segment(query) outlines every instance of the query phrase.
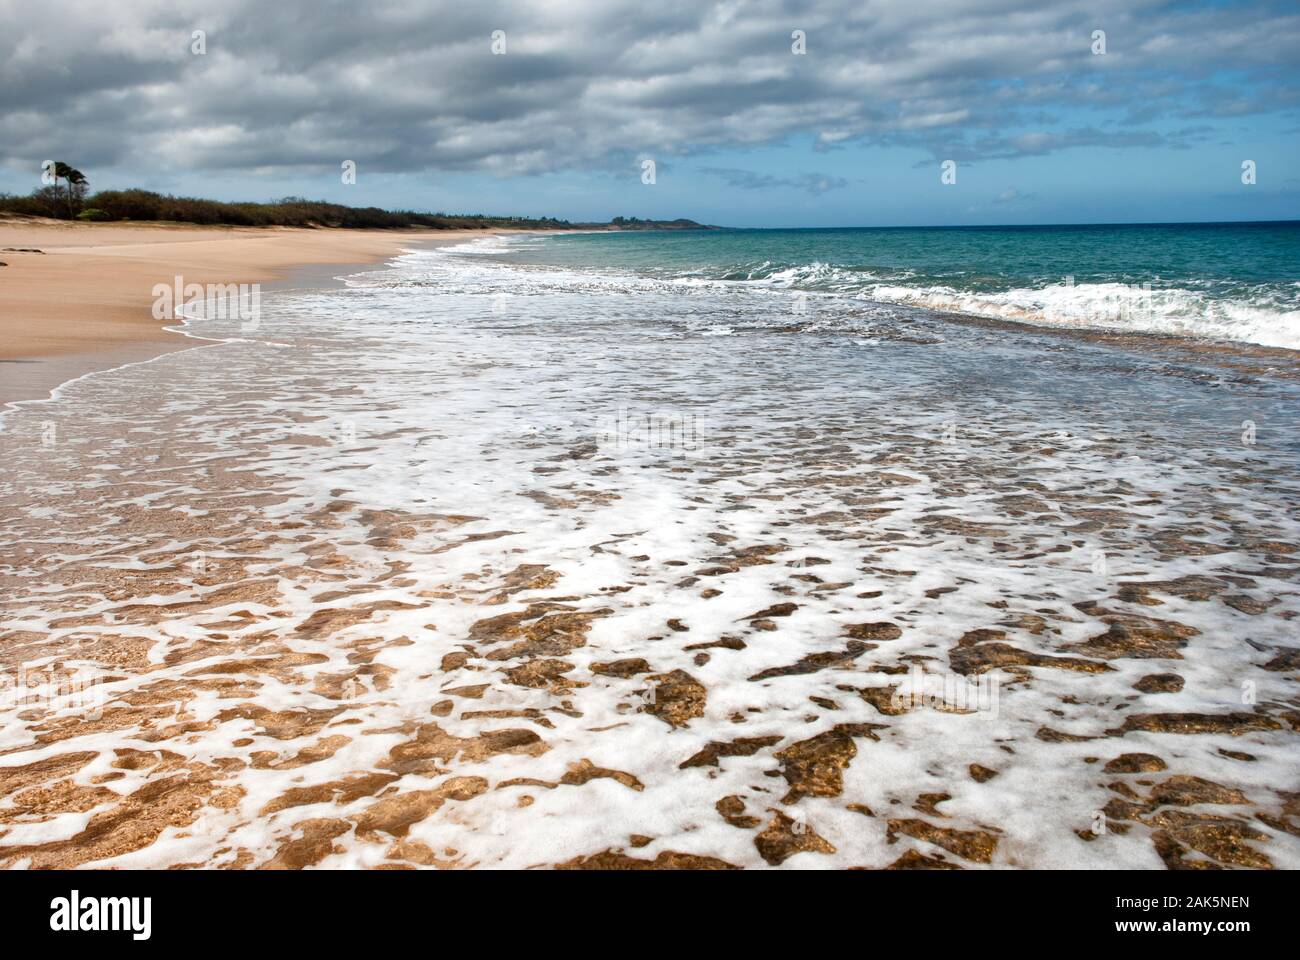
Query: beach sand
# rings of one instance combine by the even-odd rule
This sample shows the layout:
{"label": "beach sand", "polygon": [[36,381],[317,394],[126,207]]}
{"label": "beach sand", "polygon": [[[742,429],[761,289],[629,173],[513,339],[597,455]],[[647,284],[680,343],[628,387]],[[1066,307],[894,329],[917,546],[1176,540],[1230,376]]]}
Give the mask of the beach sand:
{"label": "beach sand", "polygon": [[0,304],[0,404],[46,396],[51,389],[81,374],[142,360],[194,345],[193,340],[167,330],[152,314],[153,286],[183,277],[185,283],[267,283],[285,280],[296,269],[311,265],[363,265],[376,263],[408,246],[463,242],[469,236],[484,236],[486,231],[370,231],[319,229],[208,227],[183,224],[76,223],[26,218],[0,220]]}
{"label": "beach sand", "polygon": [[[781,298],[517,268],[483,257],[415,253],[340,289],[317,289],[329,267],[294,272],[251,337],[232,319],[195,320],[196,348],[66,385],[55,402],[11,409],[0,437],[0,868],[567,868],[1293,868],[1300,863],[1294,625],[1300,613],[1294,387],[1268,354],[1198,353],[1223,367],[1193,365],[1170,338],[1121,351],[1109,340],[984,323],[873,315],[871,338],[788,332]],[[159,248],[244,250],[238,279],[269,275],[279,233],[157,244]],[[192,268],[157,259],[137,309],[123,315],[150,337],[149,286]],[[368,235],[322,233],[321,255],[359,262]],[[674,319],[704,330],[750,322],[737,336],[663,335]],[[112,279],[114,256],[82,257]]]}

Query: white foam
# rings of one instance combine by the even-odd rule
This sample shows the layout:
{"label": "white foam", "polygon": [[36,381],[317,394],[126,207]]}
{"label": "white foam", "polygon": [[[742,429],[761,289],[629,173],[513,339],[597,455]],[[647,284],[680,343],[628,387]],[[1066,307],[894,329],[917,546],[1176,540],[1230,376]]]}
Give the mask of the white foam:
{"label": "white foam", "polygon": [[[1143,827],[1086,843],[1077,835],[1112,795],[1092,757],[1146,749],[1167,759],[1171,773],[1212,777],[1271,810],[1295,771],[1288,731],[1185,737],[1143,733],[1071,744],[1038,739],[1043,726],[1097,738],[1135,711],[1224,711],[1239,705],[1243,677],[1267,706],[1291,697],[1288,675],[1259,668],[1273,649],[1293,648],[1300,597],[1268,543],[1298,543],[1294,391],[1283,385],[1189,383],[1134,355],[1043,347],[827,295],[796,318],[784,293],[520,267],[436,251],[412,253],[337,290],[270,296],[255,340],[222,319],[190,318],[185,329],[218,343],[68,385],[55,404],[13,414],[0,471],[5,627],[46,638],[51,661],[77,639],[147,638],[149,669],[115,668],[108,692],[119,707],[168,682],[193,684],[185,722],[212,728],[158,742],[133,729],[97,729],[41,746],[18,710],[0,711],[10,766],[86,749],[101,754],[76,780],[90,786],[123,744],[182,752],[187,763],[233,763],[221,782],[245,791],[229,808],[203,807],[200,821],[99,867],[267,859],[310,818],[358,818],[375,797],[259,812],[287,790],[381,770],[413,725],[435,722],[457,737],[520,726],[540,735],[548,752],[444,761],[454,776],[484,776],[491,788],[413,824],[409,837],[464,865],[531,867],[616,848],[646,859],[671,849],[762,867],[752,830],[726,824],[714,804],[732,794],[766,824],[774,809],[801,816],[837,851],[796,855],[789,867],[886,866],[916,842],[888,838],[889,818],[915,818],[920,795],[946,791],[944,827],[1001,830],[993,866],[1159,866]],[[1275,601],[1264,614],[1164,595],[1154,614],[1200,630],[1175,660],[1115,660],[1106,674],[1030,667],[1031,683],[1005,672],[996,715],[922,709],[886,717],[850,690],[900,682],[875,668],[924,663],[932,689],[967,630],[1001,628],[1016,648],[1055,655],[1106,630],[1073,604],[1089,600],[1151,616],[1150,608],[1113,599],[1117,580],[1249,574],[1248,596]],[[583,644],[563,653],[574,688],[559,691],[504,682],[493,644],[469,640],[475,622],[544,600],[599,614]],[[787,802],[775,752],[843,723],[879,723],[878,739],[857,736],[841,794]],[[643,711],[646,680],[593,673],[592,663],[631,657],[690,674],[708,689],[703,715],[676,729]],[[322,656],[281,675],[257,673],[255,691],[226,695],[192,679],[246,653],[245,643]],[[904,634],[837,668],[752,681],[757,672],[844,648],[847,624],[896,622]],[[202,551],[212,568],[240,556],[243,576],[275,581],[269,596],[166,612],[219,590],[172,556]],[[244,701],[272,711],[345,708],[319,731],[277,740],[250,718],[217,719]],[[321,636],[301,628],[320,608],[384,600],[407,604]],[[356,642],[384,641],[361,690],[343,701],[321,694],[316,681],[355,669]],[[679,768],[709,741],[779,735],[773,747],[711,767]],[[628,413],[692,429],[693,445],[659,446],[608,425]],[[604,778],[579,786],[498,785],[515,777],[556,781],[583,759],[637,777],[641,791]],[[392,837],[372,842],[347,832],[321,866],[372,866],[388,860]],[[248,762],[257,750],[287,758],[336,734],[351,740],[327,759],[283,769]],[[1188,687],[1160,701],[1134,695],[1133,681],[1164,668],[1182,674]],[[557,582],[492,602],[522,564],[546,565]],[[1300,866],[1300,841],[1263,825],[1274,864]],[[456,517],[392,533],[364,515],[389,509],[405,518]],[[73,816],[26,828],[23,837],[67,838],[86,821]],[[441,720],[429,711],[451,688],[488,683]],[[769,631],[750,625],[754,612],[787,601],[799,608]],[[436,788],[446,774],[403,773],[395,793]],[[473,718],[465,711],[529,709],[548,721]],[[725,565],[733,549],[771,546],[770,562]],[[856,327],[878,331],[869,346],[814,332]],[[166,570],[152,589],[118,591],[121,577]],[[166,657],[217,635],[222,643],[174,666]],[[151,779],[142,768],[107,783],[123,795]],[[1245,415],[1260,419],[1258,446],[1237,439]],[[471,646],[477,655],[465,667],[443,670],[443,658]],[[1205,554],[1164,549],[1170,536],[1211,546]],[[1051,628],[1038,634],[1005,621],[1043,615]],[[59,442],[41,447],[42,420],[57,419]],[[743,635],[744,649],[685,647]],[[986,784],[970,780],[971,762],[1002,772]],[[22,512],[31,500],[65,506],[60,514]],[[231,525],[217,543],[195,517]],[[1222,758],[1219,747],[1257,754],[1252,764]],[[1108,574],[1093,573],[1096,550],[1107,553]]]}
{"label": "white foam", "polygon": [[1040,325],[1110,329],[1138,333],[1155,333],[1243,342],[1300,350],[1300,310],[1282,308],[1271,302],[1243,302],[1211,297],[1201,292],[1178,288],[1157,289],[1116,283],[1062,284],[995,292],[971,293],[944,286],[912,287],[895,284],[878,284],[861,295],[873,299]]}

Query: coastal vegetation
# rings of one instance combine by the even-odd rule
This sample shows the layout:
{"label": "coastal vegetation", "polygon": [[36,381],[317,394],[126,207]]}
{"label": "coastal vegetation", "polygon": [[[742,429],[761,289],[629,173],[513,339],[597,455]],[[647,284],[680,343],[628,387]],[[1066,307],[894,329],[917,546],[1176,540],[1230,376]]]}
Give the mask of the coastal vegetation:
{"label": "coastal vegetation", "polygon": [[613,226],[622,229],[699,229],[701,225],[690,220],[659,221],[617,217],[608,224],[576,223],[553,217],[502,216],[357,207],[299,197],[288,197],[269,202],[231,202],[168,195],[140,189],[103,190],[88,196],[85,175],[61,161],[50,167],[56,180],[24,197],[0,193],[0,214],[87,221],[177,222],[203,225],[313,227],[377,229],[423,228],[428,229],[496,229],[509,228],[554,229]]}

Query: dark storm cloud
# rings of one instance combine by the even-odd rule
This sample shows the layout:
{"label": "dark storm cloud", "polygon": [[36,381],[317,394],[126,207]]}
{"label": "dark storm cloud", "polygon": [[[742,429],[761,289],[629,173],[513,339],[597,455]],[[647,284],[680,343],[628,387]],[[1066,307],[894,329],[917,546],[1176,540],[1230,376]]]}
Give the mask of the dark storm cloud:
{"label": "dark storm cloud", "polygon": [[[555,2],[414,3],[306,0],[107,3],[67,0],[22,4],[0,0],[0,161],[22,166],[56,154],[76,157],[78,164],[227,172],[328,167],[352,158],[372,171],[483,170],[511,174],[619,167],[642,155],[675,156],[810,137],[821,150],[871,142],[916,147],[937,156],[968,159],[1037,155],[1079,145],[1183,145],[1178,136],[1141,127],[1186,118],[1236,118],[1264,111],[1297,111],[1300,19],[1291,7],[1262,4],[1192,7],[1157,0],[1065,0],[1046,11],[1037,0],[905,0],[723,3]],[[815,192],[839,185],[811,173],[784,184]],[[1092,56],[1092,30],[1107,30],[1107,55]],[[207,33],[207,55],[190,53],[192,30]],[[791,53],[791,31],[806,31],[806,55]],[[490,52],[493,30],[506,33],[506,55]]]}

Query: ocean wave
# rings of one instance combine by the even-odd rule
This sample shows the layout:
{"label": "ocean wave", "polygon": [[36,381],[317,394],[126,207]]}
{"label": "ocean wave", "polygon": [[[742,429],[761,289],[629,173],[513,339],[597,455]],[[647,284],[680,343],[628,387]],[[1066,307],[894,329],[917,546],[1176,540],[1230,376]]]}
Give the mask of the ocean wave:
{"label": "ocean wave", "polygon": [[1300,310],[1283,308],[1271,298],[1253,302],[1215,298],[1204,293],[1183,288],[1154,289],[1119,283],[1060,284],[1035,289],[1019,288],[998,292],[969,292],[946,286],[911,287],[897,284],[878,284],[859,295],[875,300],[1047,326],[1111,329],[1139,333],[1154,333],[1236,341],[1300,350]]}
{"label": "ocean wave", "polygon": [[[506,253],[515,248],[517,240],[514,236],[491,235],[482,237],[476,237],[463,242],[439,247],[434,249],[444,253],[452,253],[464,255],[498,255]],[[424,251],[411,251],[417,253]]]}
{"label": "ocean wave", "polygon": [[[414,259],[454,257],[468,266],[492,254],[492,270],[504,268],[515,275],[507,283],[517,291],[614,289],[627,294],[651,294],[671,289],[698,292],[748,291],[781,294],[800,292],[819,298],[813,303],[847,300],[858,305],[889,305],[1018,322],[1041,327],[1106,330],[1231,341],[1300,350],[1300,283],[1251,285],[1211,279],[1189,279],[1175,285],[1158,279],[1146,284],[1127,277],[1110,281],[1042,281],[1011,286],[1001,277],[950,271],[941,276],[907,268],[870,266],[848,267],[817,259],[797,264],[768,259],[704,266],[657,276],[611,267],[509,263],[509,254],[547,240],[543,237],[494,236],[415,254]],[[772,318],[752,317],[757,326],[767,326]],[[854,317],[853,330],[861,332]]]}
{"label": "ocean wave", "polygon": [[[1300,283],[1281,286],[1262,284],[1240,290],[1235,298],[1215,293],[1216,282],[1203,280],[1204,289],[1120,282],[1060,282],[1004,289],[974,289],[951,283],[929,282],[916,271],[846,268],[819,261],[788,266],[765,261],[719,272],[713,279],[696,272],[675,277],[677,283],[699,286],[733,284],[851,296],[857,299],[1054,327],[1096,328],[1236,341],[1300,350],[1300,311],[1295,300]],[[978,286],[989,286],[989,278],[982,278]]]}

